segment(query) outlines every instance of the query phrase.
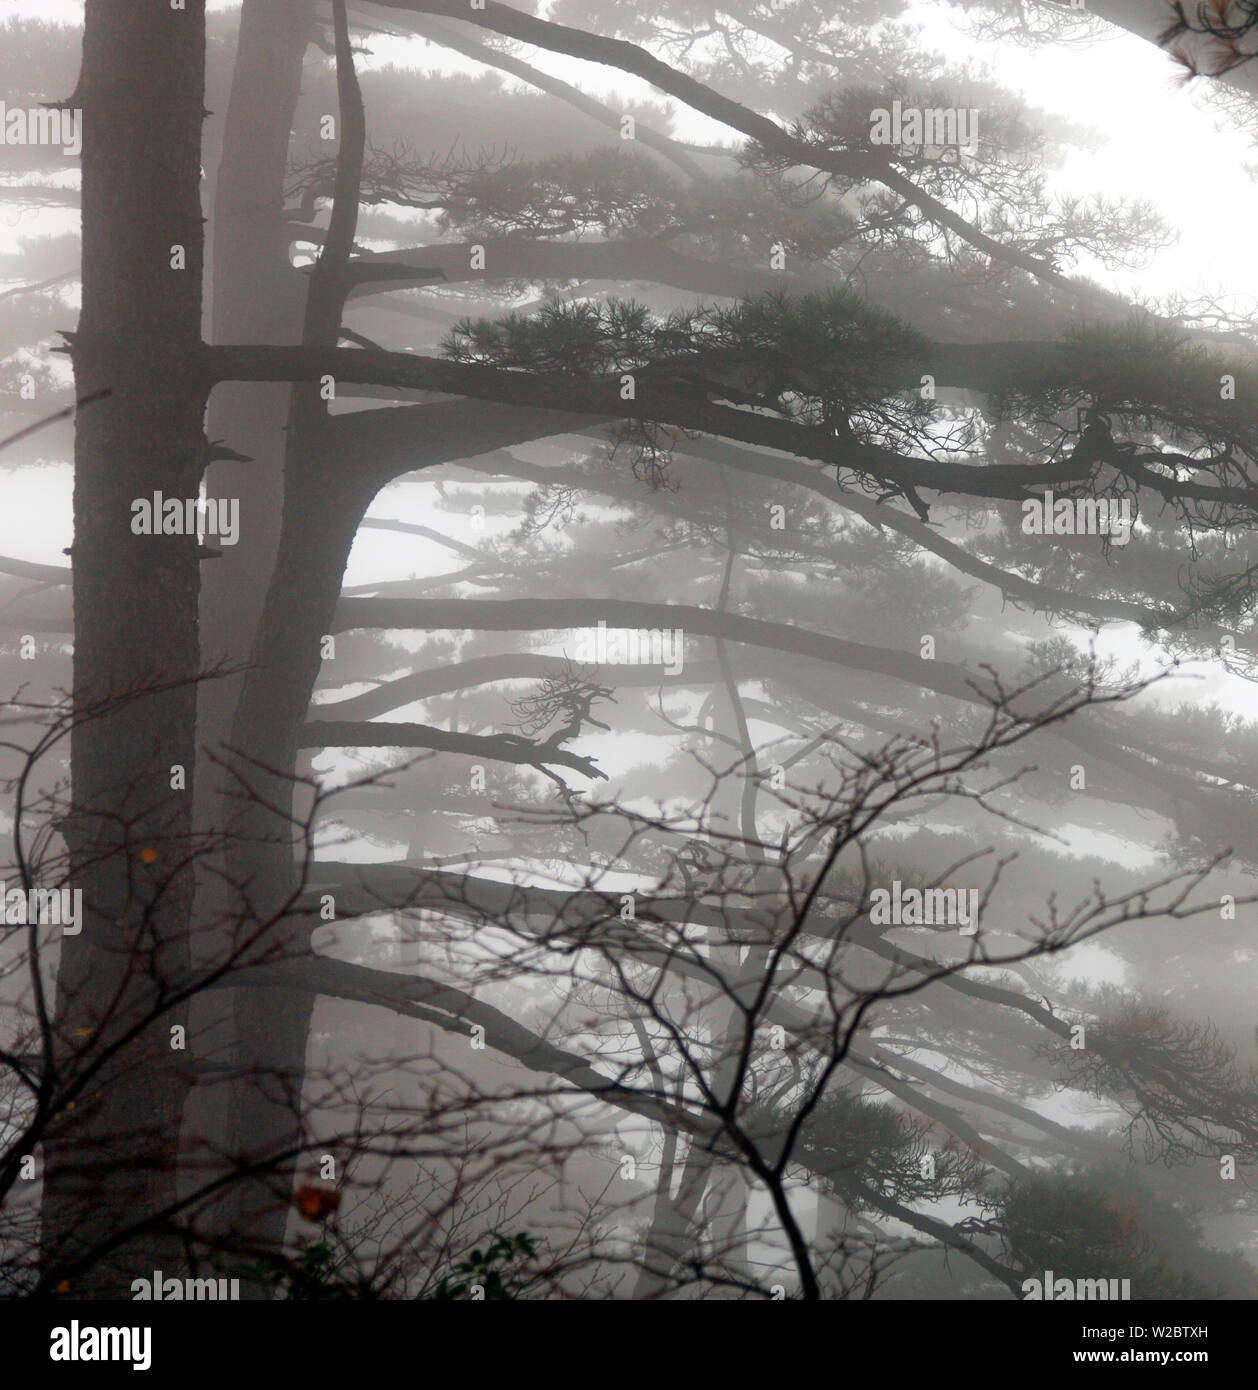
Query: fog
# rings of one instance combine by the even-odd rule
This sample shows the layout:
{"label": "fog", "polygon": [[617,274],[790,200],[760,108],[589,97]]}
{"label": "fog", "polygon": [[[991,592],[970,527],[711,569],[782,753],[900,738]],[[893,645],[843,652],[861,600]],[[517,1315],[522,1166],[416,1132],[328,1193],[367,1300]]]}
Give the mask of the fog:
{"label": "fog", "polygon": [[[169,31],[108,0],[84,7],[3,7],[0,277],[0,668],[4,705],[0,968],[0,1297],[154,1298],[163,1271],[176,1298],[634,1301],[1237,1300],[1258,1295],[1256,909],[1258,343],[1251,255],[1258,113],[1251,35],[1171,34],[1121,0],[963,3],[501,4],[192,0]],[[50,890],[81,894],[81,931],[53,912]],[[56,138],[60,112],[81,112],[82,150]]]}

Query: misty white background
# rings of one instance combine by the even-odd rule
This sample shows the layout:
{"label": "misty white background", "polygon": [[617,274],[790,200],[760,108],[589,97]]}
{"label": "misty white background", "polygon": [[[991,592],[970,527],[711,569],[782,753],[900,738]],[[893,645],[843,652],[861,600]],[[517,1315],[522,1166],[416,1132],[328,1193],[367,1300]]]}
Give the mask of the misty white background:
{"label": "misty white background", "polygon": [[[1258,224],[1258,184],[1243,168],[1258,159],[1245,134],[1227,128],[1206,80],[1185,85],[1179,67],[1149,43],[1117,31],[1088,48],[976,43],[946,4],[919,4],[908,15],[928,47],[987,68],[1002,85],[1023,95],[1030,107],[1058,113],[1097,132],[1097,148],[1068,149],[1061,164],[1046,170],[1050,185],[1065,191],[1148,199],[1178,233],[1178,241],[1141,270],[1111,272],[1084,258],[1066,267],[1128,294],[1203,293],[1225,296],[1248,312],[1258,306],[1251,235]],[[0,472],[0,553],[33,561],[65,565],[63,550],[72,541],[72,476],[68,458],[51,452],[39,466]],[[349,587],[450,570],[450,552],[417,539],[372,529],[359,535],[344,581]],[[358,61],[361,71],[387,63],[416,71],[482,71],[480,65],[417,39],[372,35]],[[621,72],[530,49],[527,60],[614,103],[615,94],[659,101],[659,93]],[[1228,676],[1216,662],[1199,665],[1194,686],[1170,681],[1144,698],[1160,700],[1213,699],[1243,713],[1252,708],[1252,686]],[[434,483],[413,477],[383,490],[368,515],[420,520],[433,510]],[[70,209],[0,214],[0,251],[12,252],[21,238],[70,230],[78,217]],[[0,0],[0,21],[21,16],[82,23],[82,4],[67,0]],[[1159,653],[1139,641],[1133,625],[1108,624],[1097,648],[1156,669]],[[706,143],[735,143],[741,137],[674,102],[677,136]],[[1099,944],[1071,954],[1070,972],[1118,979],[1122,966]],[[489,517],[483,531],[471,532],[458,512],[442,512],[441,529],[473,544],[514,526],[512,518]],[[1131,865],[1134,845],[1087,831],[1087,850]],[[613,775],[625,753],[611,737],[588,749]],[[77,318],[77,288],[62,288],[66,327]],[[544,442],[516,452],[544,463],[554,448]],[[67,159],[65,180],[77,182],[79,161]],[[239,8],[209,0],[211,13]],[[5,149],[0,146],[0,182],[13,182],[3,171]],[[52,448],[66,433],[48,432]],[[57,357],[67,380],[69,364]]]}

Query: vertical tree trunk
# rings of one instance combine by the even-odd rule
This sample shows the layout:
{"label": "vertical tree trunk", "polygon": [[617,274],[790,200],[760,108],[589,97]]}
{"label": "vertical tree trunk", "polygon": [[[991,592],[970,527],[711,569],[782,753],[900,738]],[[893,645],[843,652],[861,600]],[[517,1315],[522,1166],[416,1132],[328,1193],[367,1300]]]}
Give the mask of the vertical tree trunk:
{"label": "vertical tree trunk", "polygon": [[[211,336],[215,342],[282,343],[300,340],[306,281],[290,269],[284,205],[285,172],[306,47],[314,14],[313,0],[245,0],[241,12],[238,43],[211,222]],[[213,463],[207,479],[208,495],[239,499],[242,521],[239,542],[208,568],[201,598],[201,632],[205,664],[242,670],[249,660],[266,591],[275,570],[280,525],[285,434],[291,387],[286,383],[224,383],[211,396],[207,433],[251,460]],[[240,673],[205,681],[198,692],[199,767],[196,808],[197,828],[212,834],[231,824],[228,778],[221,763],[230,760],[231,731],[244,678]],[[223,881],[220,864],[200,876],[197,888],[194,954],[205,960],[221,957],[235,902]],[[224,989],[195,1000],[192,1007],[193,1032],[207,1052],[222,1062],[234,1060],[234,1012],[242,1003],[238,991]],[[234,1104],[220,1086],[205,1085],[197,1091],[188,1118],[189,1139],[206,1138],[219,1153],[239,1149],[230,1129]],[[228,1199],[215,1208],[214,1225],[222,1237],[236,1220],[236,1204]]]}
{"label": "vertical tree trunk", "polygon": [[[77,724],[72,739],[73,809],[66,825],[74,887],[83,892],[83,933],[63,941],[55,1004],[58,1066],[71,1069],[140,1024],[187,972],[191,880],[188,860],[195,734],[198,568],[196,535],[134,535],[132,501],[153,497],[196,498],[201,470],[204,397],[197,376],[201,308],[202,234],[199,182],[204,70],[204,0],[173,10],[167,0],[87,0],[82,71],[82,313],[72,355],[79,396],[106,389],[112,394],[82,409],[76,423],[74,581],[74,702],[80,716],[105,700],[137,692],[101,716]],[[179,1245],[160,1226],[160,1214],[174,1197],[179,1124],[188,1086],[179,1073],[187,1054],[172,1050],[170,1027],[184,1021],[177,1009],[158,1017],[101,1070],[45,1144],[44,1223],[45,1278],[67,1277],[74,1294],[119,1294],[156,1263],[177,1268]],[[149,1227],[116,1245],[103,1262],[81,1273],[75,1263],[123,1227]],[[171,788],[175,766],[184,768],[188,790]]]}
{"label": "vertical tree trunk", "polygon": [[[359,479],[349,484],[319,443],[328,412],[316,386],[305,384],[291,388],[286,433],[279,547],[235,714],[231,744],[252,760],[243,777],[254,793],[235,814],[227,874],[261,922],[276,914],[295,887],[299,841],[292,809],[298,734],[322,663],[319,642],[294,615],[333,611],[354,534],[376,488]],[[234,1221],[262,1246],[276,1247],[284,1240],[287,1206],[283,1198],[296,1166],[294,1152],[302,1137],[307,1045],[315,998],[303,992],[285,995],[282,1008],[246,989],[235,1000],[233,1060],[250,1083],[233,1089],[230,1122],[232,1152],[279,1159],[260,1180],[239,1184],[232,1205]],[[305,345],[336,345],[348,283],[345,274],[357,222],[361,167],[366,138],[365,115],[353,66],[345,7],[334,4],[338,84],[338,174],[328,233],[306,293],[301,339]],[[267,947],[291,957],[305,953],[307,939],[300,922],[285,921],[270,928]]]}

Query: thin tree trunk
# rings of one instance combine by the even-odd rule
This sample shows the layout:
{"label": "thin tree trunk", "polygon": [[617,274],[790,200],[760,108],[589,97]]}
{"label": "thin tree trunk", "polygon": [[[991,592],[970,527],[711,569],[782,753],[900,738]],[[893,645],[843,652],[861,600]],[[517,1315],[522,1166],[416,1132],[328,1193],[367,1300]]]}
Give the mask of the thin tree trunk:
{"label": "thin tree trunk", "polygon": [[[234,842],[229,854],[229,879],[246,895],[252,911],[264,920],[276,913],[295,887],[298,855],[293,809],[297,738],[323,658],[320,642],[297,615],[332,609],[357,527],[378,485],[365,486],[362,476],[348,483],[322,444],[328,408],[315,385],[295,385],[290,392],[283,477],[283,505],[279,544],[233,726],[232,745],[251,759],[245,776],[254,793],[233,816]],[[234,1057],[250,1083],[233,1091],[230,1122],[232,1152],[257,1156],[289,1154],[264,1177],[238,1186],[233,1204],[233,1218],[263,1246],[277,1247],[283,1242],[287,1215],[286,1191],[297,1167],[296,1149],[304,1129],[306,1054],[315,997],[291,992],[278,1012],[247,990],[236,1000]],[[335,196],[322,252],[308,285],[301,336],[303,345],[336,345],[348,283],[346,270],[357,222],[361,170],[366,140],[365,115],[351,55],[344,5],[334,4],[339,108],[339,142]],[[270,933],[269,947],[287,954],[304,954],[306,944],[301,922],[280,922]]]}
{"label": "thin tree trunk", "polygon": [[[285,171],[308,37],[314,16],[313,0],[246,0],[241,10],[238,44],[211,221],[211,331],[214,342],[299,342],[306,281],[290,269],[284,202]],[[196,817],[199,831],[219,834],[232,823],[229,773],[232,727],[267,588],[275,569],[280,525],[285,428],[291,389],[286,383],[222,384],[211,396],[207,434],[250,460],[212,463],[207,479],[207,495],[239,502],[240,539],[208,568],[201,598],[201,630],[205,665],[237,671],[202,683],[198,703],[199,765]],[[222,877],[221,872],[202,872],[197,887],[193,952],[201,960],[221,959],[236,904]],[[196,999],[192,1006],[192,1032],[208,1057],[235,1063],[235,1012],[242,1002],[238,992],[224,988]],[[230,1120],[235,1102],[219,1086],[204,1086],[195,1093],[188,1117],[189,1139],[206,1139],[213,1153],[234,1154],[243,1148]],[[228,1198],[215,1206],[211,1222],[221,1239],[239,1219],[238,1203]]]}

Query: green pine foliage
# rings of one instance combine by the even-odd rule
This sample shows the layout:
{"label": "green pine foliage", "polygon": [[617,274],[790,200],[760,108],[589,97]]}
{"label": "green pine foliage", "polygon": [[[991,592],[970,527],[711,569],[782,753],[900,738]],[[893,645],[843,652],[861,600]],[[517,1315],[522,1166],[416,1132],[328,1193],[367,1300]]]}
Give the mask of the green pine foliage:
{"label": "green pine foliage", "polygon": [[1258,1275],[1240,1256],[1207,1249],[1196,1220],[1172,1201],[1157,1195],[1135,1169],[1110,1169],[1083,1173],[1036,1174],[1011,1186],[1000,1208],[999,1227],[1010,1262],[1028,1277],[1041,1277],[1049,1269],[1056,1277],[1130,1279],[1132,1300],[1247,1298],[1258,1296]]}
{"label": "green pine foliage", "polygon": [[[925,338],[895,316],[873,307],[847,289],[792,296],[783,291],[744,298],[732,306],[702,305],[660,318],[635,300],[552,300],[530,315],[514,313],[498,319],[462,319],[447,336],[441,347],[452,360],[544,373],[585,376],[653,370],[739,396],[753,395],[808,423],[819,423],[836,411],[888,408],[888,398],[902,383],[906,365],[928,348]],[[924,401],[901,406],[908,415],[923,419],[928,412]]]}

